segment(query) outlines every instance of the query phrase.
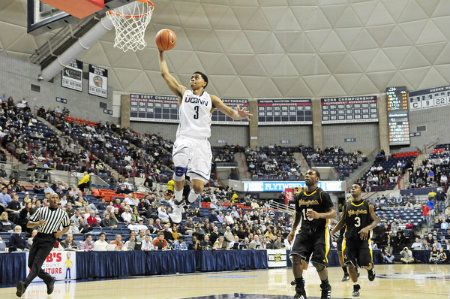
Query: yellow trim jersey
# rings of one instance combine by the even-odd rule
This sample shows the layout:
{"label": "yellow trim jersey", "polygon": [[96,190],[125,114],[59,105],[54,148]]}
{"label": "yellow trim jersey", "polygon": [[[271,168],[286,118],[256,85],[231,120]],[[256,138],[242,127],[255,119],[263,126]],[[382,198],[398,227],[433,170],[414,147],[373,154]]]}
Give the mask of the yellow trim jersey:
{"label": "yellow trim jersey", "polygon": [[363,228],[371,224],[372,220],[370,213],[369,207],[369,203],[363,200],[357,202],[351,201],[347,202],[344,208],[345,218],[346,216],[345,223],[346,227],[345,236],[348,239],[359,239],[359,231]]}
{"label": "yellow trim jersey", "polygon": [[296,213],[300,215],[299,229],[301,230],[306,228],[312,230],[323,229],[327,228],[327,223],[326,219],[314,219],[307,217],[306,214],[309,208],[319,213],[324,213],[328,212],[333,208],[333,204],[330,197],[328,193],[324,192],[320,187],[310,193],[305,189],[295,196],[296,209]]}

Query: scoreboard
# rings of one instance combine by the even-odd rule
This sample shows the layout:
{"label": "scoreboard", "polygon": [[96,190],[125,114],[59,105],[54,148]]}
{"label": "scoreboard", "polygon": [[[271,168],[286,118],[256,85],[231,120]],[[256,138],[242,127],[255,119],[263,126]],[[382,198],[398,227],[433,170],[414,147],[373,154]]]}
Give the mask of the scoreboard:
{"label": "scoreboard", "polygon": [[390,87],[386,89],[387,99],[388,124],[389,130],[389,141],[390,145],[410,145],[410,128],[409,121],[408,98],[408,92],[406,87]]}
{"label": "scoreboard", "polygon": [[[130,94],[130,121],[154,122],[179,123],[178,106],[177,107],[178,97],[174,96],[144,95],[146,94]],[[212,123],[222,125],[248,125],[248,120],[243,120],[235,121],[225,115],[216,109],[212,113]],[[232,107],[240,106],[248,109],[248,99],[223,99],[224,103]]]}
{"label": "scoreboard", "polygon": [[378,122],[377,96],[358,96],[356,97],[347,97],[325,98],[321,98],[322,118],[322,124],[356,123]]}
{"label": "scoreboard", "polygon": [[312,104],[311,99],[257,99],[258,113],[258,124],[262,126],[266,125],[293,125],[312,124]]}
{"label": "scoreboard", "polygon": [[411,92],[409,94],[409,100],[410,106],[409,104],[410,111],[422,110],[423,109],[437,108],[450,105],[450,86],[439,87]]}

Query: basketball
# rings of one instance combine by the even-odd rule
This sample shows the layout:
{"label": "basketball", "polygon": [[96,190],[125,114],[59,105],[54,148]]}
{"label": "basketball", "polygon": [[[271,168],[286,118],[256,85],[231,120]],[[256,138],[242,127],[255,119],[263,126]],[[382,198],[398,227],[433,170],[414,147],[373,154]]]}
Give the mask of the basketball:
{"label": "basketball", "polygon": [[175,32],[169,29],[162,29],[156,34],[155,41],[157,46],[159,50],[164,51],[170,50],[174,48],[176,44],[176,36]]}

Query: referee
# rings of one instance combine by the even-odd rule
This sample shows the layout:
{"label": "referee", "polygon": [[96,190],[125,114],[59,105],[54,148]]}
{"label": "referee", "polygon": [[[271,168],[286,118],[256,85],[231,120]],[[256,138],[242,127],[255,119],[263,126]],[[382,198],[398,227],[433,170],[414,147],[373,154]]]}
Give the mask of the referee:
{"label": "referee", "polygon": [[[18,281],[16,295],[21,297],[30,283],[31,283],[36,276],[42,279],[47,285],[47,294],[52,294],[54,287],[55,279],[47,273],[41,268],[46,258],[54,246],[55,242],[59,239],[69,230],[70,220],[67,213],[58,207],[59,201],[59,196],[56,194],[52,194],[49,200],[49,207],[43,207],[38,209],[30,218],[27,224],[27,228],[34,228],[38,227],[38,234],[34,237],[32,246],[29,253],[28,266],[30,268],[30,272],[24,281]],[[62,226],[64,228],[60,230]]]}

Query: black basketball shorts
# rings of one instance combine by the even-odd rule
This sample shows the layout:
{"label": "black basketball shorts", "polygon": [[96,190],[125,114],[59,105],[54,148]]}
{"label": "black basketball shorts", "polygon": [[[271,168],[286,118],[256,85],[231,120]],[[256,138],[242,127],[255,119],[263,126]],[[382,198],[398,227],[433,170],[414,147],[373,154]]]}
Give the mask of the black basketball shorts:
{"label": "black basketball shorts", "polygon": [[367,267],[371,264],[373,264],[373,255],[371,247],[371,240],[351,239],[344,238],[344,240],[342,244],[342,248],[344,257],[344,263],[347,265],[352,264],[356,267]]}
{"label": "black basketball shorts", "polygon": [[328,227],[323,229],[313,230],[302,230],[297,234],[292,247],[290,255],[292,256],[296,255],[300,257],[307,262],[311,261],[315,263],[321,264],[328,267],[328,256],[330,249],[330,236]]}

